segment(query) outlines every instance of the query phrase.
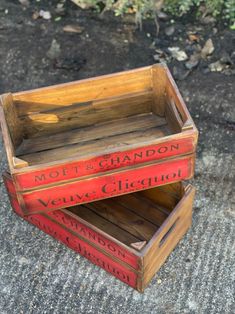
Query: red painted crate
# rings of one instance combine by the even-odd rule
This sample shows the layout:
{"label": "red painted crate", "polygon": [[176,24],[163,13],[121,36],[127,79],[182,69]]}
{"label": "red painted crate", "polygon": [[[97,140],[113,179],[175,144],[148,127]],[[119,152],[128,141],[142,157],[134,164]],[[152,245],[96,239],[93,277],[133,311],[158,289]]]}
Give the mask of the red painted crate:
{"label": "red painted crate", "polygon": [[138,69],[29,91],[2,95],[0,101],[0,114],[2,129],[8,160],[10,173],[13,177],[18,192],[41,188],[51,185],[55,186],[80,180],[83,177],[98,176],[102,173],[113,173],[116,169],[144,166],[151,162],[155,163],[195,152],[198,133],[184,102],[167,68],[161,65],[154,65]]}
{"label": "red painted crate", "polygon": [[123,169],[83,178],[78,180],[32,190],[31,191],[17,192],[17,197],[24,214],[30,214],[54,210],[95,201],[108,198],[119,195],[131,193],[137,191],[180,181],[191,178],[194,172],[195,154],[185,156],[167,160],[156,163],[150,163],[133,167],[123,168]]}
{"label": "red painted crate", "polygon": [[167,185],[122,196],[60,210],[56,210],[48,213],[36,214],[25,216],[16,198],[14,185],[9,174],[4,174],[4,181],[13,207],[16,213],[48,234],[57,239],[95,264],[101,267],[122,281],[141,292],[145,289],[156,272],[161,266],[191,225],[192,206],[195,190],[190,184],[185,187],[181,182]]}

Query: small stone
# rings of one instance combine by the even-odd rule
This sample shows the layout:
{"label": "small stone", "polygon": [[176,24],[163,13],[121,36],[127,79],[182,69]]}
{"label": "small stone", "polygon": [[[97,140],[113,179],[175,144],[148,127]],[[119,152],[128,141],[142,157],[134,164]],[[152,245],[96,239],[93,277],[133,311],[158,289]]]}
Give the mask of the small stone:
{"label": "small stone", "polygon": [[200,20],[202,24],[209,24],[217,22],[216,21],[216,19],[214,17],[210,16],[204,16],[206,17],[202,17]]}
{"label": "small stone", "polygon": [[233,51],[230,57],[233,63],[235,63],[235,51]]}
{"label": "small stone", "polygon": [[74,0],[70,0],[73,2],[78,6],[83,9],[86,9],[93,8],[91,7],[95,5],[91,3],[93,2],[91,1],[86,1]]}
{"label": "small stone", "polygon": [[165,53],[163,53],[165,52],[159,49],[154,50],[157,52],[155,53],[157,54],[153,55],[153,58],[155,61],[160,63],[161,62],[165,62],[165,61],[167,57]]}
{"label": "small stone", "polygon": [[66,11],[64,5],[64,3],[58,3],[55,9],[55,13],[56,13],[60,16],[65,16],[66,15]]}
{"label": "small stone", "polygon": [[53,60],[59,57],[61,51],[60,46],[60,44],[55,40],[57,39],[53,39],[50,47],[47,53],[47,57],[52,60]]}
{"label": "small stone", "polygon": [[198,53],[191,55],[189,59],[185,64],[185,66],[188,70],[192,70],[193,68],[197,67],[198,64],[200,59],[200,54],[196,54]]}
{"label": "small stone", "polygon": [[162,283],[162,281],[159,277],[159,279],[157,279],[157,283],[160,284]]}
{"label": "small stone", "polygon": [[219,72],[223,71],[226,67],[226,65],[224,64],[219,60],[213,63],[209,64],[209,68],[211,72]]}
{"label": "small stone", "polygon": [[222,56],[220,60],[222,63],[228,65],[232,65],[233,63],[233,62],[229,55],[226,51],[223,51]]}
{"label": "small stone", "polygon": [[174,66],[173,69],[173,75],[175,79],[181,81],[185,79],[190,73],[192,71],[188,70],[187,71],[182,69],[180,68],[182,67],[178,67]]}
{"label": "small stone", "polygon": [[30,4],[29,0],[18,0],[23,6],[28,7]]}
{"label": "small stone", "polygon": [[173,35],[175,31],[175,27],[172,25],[168,27],[165,29],[165,34],[168,36],[172,36]]}
{"label": "small stone", "polygon": [[159,19],[161,20],[165,20],[169,19],[169,16],[165,13],[161,11],[160,10],[157,14]]}
{"label": "small stone", "polygon": [[30,262],[28,259],[22,256],[23,257],[20,257],[18,261],[19,263],[19,264],[23,265],[24,264],[29,264]]}
{"label": "small stone", "polygon": [[185,52],[191,54],[195,52],[195,48],[194,44],[189,44],[185,46]]}
{"label": "small stone", "polygon": [[63,3],[58,3],[56,7],[58,9],[62,9],[64,5]]}
{"label": "small stone", "polygon": [[64,59],[57,58],[56,62],[55,63],[55,68],[70,71],[79,71],[86,63],[86,59],[82,58],[74,57],[70,56],[69,58],[62,58]]}
{"label": "small stone", "polygon": [[51,13],[48,11],[40,10],[39,12],[39,16],[43,18],[43,19],[50,20],[51,18]]}
{"label": "small stone", "polygon": [[214,47],[213,43],[211,39],[208,39],[205,44],[201,51],[201,54],[202,58],[205,58],[210,55],[214,52]]}
{"label": "small stone", "polygon": [[65,32],[74,33],[82,33],[84,29],[84,28],[78,25],[67,25],[63,27],[63,31]]}
{"label": "small stone", "polygon": [[178,61],[184,61],[188,59],[188,57],[186,53],[184,53],[186,52],[182,50],[181,51],[179,47],[169,47],[168,49],[172,55],[172,57],[176,59]]}
{"label": "small stone", "polygon": [[32,19],[35,20],[37,20],[40,16],[38,11],[35,11],[32,15]]}

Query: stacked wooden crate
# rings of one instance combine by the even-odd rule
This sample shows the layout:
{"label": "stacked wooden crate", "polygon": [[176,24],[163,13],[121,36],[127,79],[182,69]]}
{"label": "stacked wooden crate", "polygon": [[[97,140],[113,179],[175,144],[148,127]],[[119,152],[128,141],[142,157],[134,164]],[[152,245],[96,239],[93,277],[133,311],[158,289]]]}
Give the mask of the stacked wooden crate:
{"label": "stacked wooden crate", "polygon": [[191,224],[192,206],[195,190],[191,185],[184,185],[182,181],[191,178],[194,172],[195,152],[198,133],[182,98],[167,68],[161,65],[154,65],[148,67],[40,89],[1,96],[1,126],[10,168],[4,174],[4,180],[13,208],[17,214],[46,232],[139,291],[143,291],[155,273],[159,269]]}

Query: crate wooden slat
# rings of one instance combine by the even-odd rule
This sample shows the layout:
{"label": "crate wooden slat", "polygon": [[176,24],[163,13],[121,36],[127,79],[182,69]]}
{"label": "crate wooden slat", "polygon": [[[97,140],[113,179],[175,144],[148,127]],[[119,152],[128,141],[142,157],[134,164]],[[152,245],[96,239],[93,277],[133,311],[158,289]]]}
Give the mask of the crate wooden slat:
{"label": "crate wooden slat", "polygon": [[77,180],[82,177],[111,171],[119,168],[139,165],[193,153],[196,147],[198,133],[184,102],[167,68],[161,65],[154,65],[147,67],[98,77],[29,91],[11,94],[5,94],[1,96],[0,114],[3,136],[6,148],[10,171],[19,192],[71,180]]}
{"label": "crate wooden slat", "polygon": [[79,180],[72,181],[61,184],[56,184],[38,189],[34,189],[30,191],[19,193],[17,190],[17,196],[21,207],[25,214],[31,214],[73,206],[79,204],[87,203],[119,195],[130,193],[144,189],[192,178],[194,171],[195,154],[185,156],[167,160],[156,163],[150,163],[134,167],[128,167],[118,170],[83,178]]}
{"label": "crate wooden slat", "polygon": [[95,264],[101,267],[122,281],[141,292],[145,289],[153,277],[191,225],[192,207],[195,192],[195,188],[190,185],[185,186],[180,182],[167,185],[113,198],[46,213],[25,216],[16,198],[15,187],[9,174],[4,174],[4,181],[8,191],[12,206],[19,215],[45,232],[62,242],[69,247],[87,258]]}

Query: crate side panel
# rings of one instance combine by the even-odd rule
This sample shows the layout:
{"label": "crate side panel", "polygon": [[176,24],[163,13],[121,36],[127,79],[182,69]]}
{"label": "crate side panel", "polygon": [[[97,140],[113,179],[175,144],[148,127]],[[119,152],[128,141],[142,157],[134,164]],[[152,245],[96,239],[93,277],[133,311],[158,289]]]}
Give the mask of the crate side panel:
{"label": "crate side panel", "polygon": [[186,137],[186,138],[175,140],[162,142],[162,143],[134,149],[121,152],[120,151],[84,160],[80,160],[76,162],[69,162],[65,164],[48,167],[44,169],[31,171],[23,173],[19,173],[14,175],[19,187],[19,190],[25,190],[68,180],[79,178],[85,176],[108,171],[128,166],[132,166],[156,160],[161,160],[165,158],[182,155],[194,152],[195,148],[192,137]]}
{"label": "crate side panel", "polygon": [[113,241],[112,241],[100,233],[89,227],[80,221],[79,222],[79,217],[75,219],[62,210],[58,210],[56,211],[50,212],[46,214],[48,217],[55,220],[69,230],[70,230],[81,236],[107,252],[138,270],[139,269],[138,260],[138,256],[135,255],[122,247]]}
{"label": "crate side panel", "polygon": [[150,241],[149,245],[149,249],[144,257],[144,266],[145,270],[144,281],[144,285],[148,285],[147,284],[155,273],[161,266],[178,243],[186,232],[191,224],[192,216],[192,208],[195,192],[195,188],[191,187],[189,192],[181,201],[178,205],[175,210],[163,226],[161,232],[154,238]]}
{"label": "crate side panel", "polygon": [[[102,268],[123,282],[136,289],[137,289],[137,279],[138,275],[133,271],[104,254],[90,245],[86,242],[80,239],[61,226],[50,220],[46,217],[37,213],[36,215],[24,216],[23,219],[24,219],[37,227],[49,235],[58,240],[77,253],[85,257],[94,264]],[[18,210],[15,212],[18,213]]]}
{"label": "crate side panel", "polygon": [[41,110],[49,109],[53,109],[57,106],[62,106],[71,103],[91,101],[95,99],[99,99],[123,95],[132,92],[138,92],[152,89],[151,88],[151,75],[150,71],[151,67],[147,67],[139,69],[108,75],[73,82],[24,92],[21,92],[13,94],[13,100],[20,102],[25,102],[23,106],[19,106],[19,114],[23,115],[29,112],[37,112]]}
{"label": "crate side panel", "polygon": [[107,175],[80,181],[64,185],[49,188],[22,194],[22,197],[25,203],[25,213],[34,213],[39,211],[54,210],[79,204],[91,202],[95,200],[107,198],[157,186],[190,178],[193,173],[194,156],[190,155],[181,159],[166,162],[160,164],[156,164],[120,172],[118,172],[112,175]]}

